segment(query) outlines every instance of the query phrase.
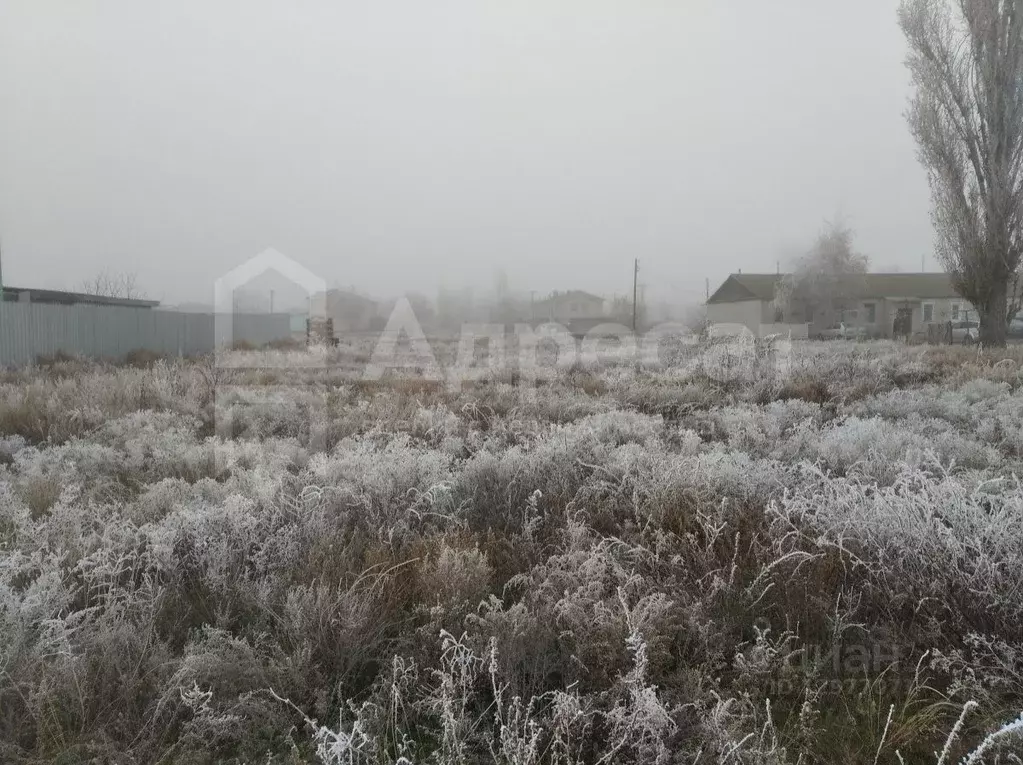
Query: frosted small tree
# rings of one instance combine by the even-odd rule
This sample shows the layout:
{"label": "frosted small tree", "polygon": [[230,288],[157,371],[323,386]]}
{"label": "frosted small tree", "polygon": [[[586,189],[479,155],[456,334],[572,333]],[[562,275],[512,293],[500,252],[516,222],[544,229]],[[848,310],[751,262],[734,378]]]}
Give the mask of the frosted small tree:
{"label": "frosted small tree", "polygon": [[778,285],[775,298],[776,309],[785,312],[796,310],[806,315],[836,314],[841,318],[845,311],[849,309],[860,291],[860,284],[869,267],[869,258],[855,251],[853,245],[854,236],[851,229],[840,223],[828,223],[810,250],[796,261],[792,273],[786,276]]}
{"label": "frosted small tree", "polygon": [[1023,0],[903,0],[898,18],[911,50],[907,62],[916,91],[906,116],[929,180],[938,257],[948,272],[957,291],[978,309],[981,343],[1004,346],[1009,315],[1008,292],[1023,253]]}
{"label": "frosted small tree", "polygon": [[691,305],[684,309],[682,322],[684,326],[694,333],[702,335],[707,331],[710,323],[708,316],[706,304],[700,304],[698,305]]}

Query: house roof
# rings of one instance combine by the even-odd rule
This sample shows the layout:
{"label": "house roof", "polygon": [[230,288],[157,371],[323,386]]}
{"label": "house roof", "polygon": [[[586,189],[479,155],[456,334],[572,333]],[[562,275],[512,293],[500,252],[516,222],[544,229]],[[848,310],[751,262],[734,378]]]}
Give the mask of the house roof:
{"label": "house roof", "polygon": [[947,273],[892,273],[866,274],[863,297],[900,297],[925,298],[953,298],[958,296]]}
{"label": "house roof", "polygon": [[[931,299],[958,297],[946,272],[934,273],[869,273],[861,276],[849,277],[854,298],[884,298],[889,297]],[[735,302],[754,300],[770,301],[774,299],[776,285],[786,275],[776,274],[744,274],[738,273],[729,276],[708,300],[708,304]]]}
{"label": "house roof", "polygon": [[548,296],[536,302],[541,303],[571,299],[577,299],[597,301],[603,302],[604,298],[600,296],[580,290],[570,290],[563,292],[555,292]]}
{"label": "house roof", "polygon": [[[327,299],[332,302],[343,302],[361,303],[367,305],[375,305],[377,301],[365,296],[352,291],[336,288],[330,288],[326,292]],[[319,293],[320,296],[325,293]]]}
{"label": "house roof", "polygon": [[57,304],[93,304],[100,305],[151,308],[159,305],[159,301],[112,297],[82,293],[43,289],[2,286],[2,299],[6,301],[17,301],[25,298],[21,297],[27,294],[27,299],[31,302]]}
{"label": "house roof", "polygon": [[738,273],[730,275],[714,293],[707,299],[708,304],[746,301],[751,300],[764,300],[769,301],[774,299],[776,285],[783,277],[778,274],[746,274]]}

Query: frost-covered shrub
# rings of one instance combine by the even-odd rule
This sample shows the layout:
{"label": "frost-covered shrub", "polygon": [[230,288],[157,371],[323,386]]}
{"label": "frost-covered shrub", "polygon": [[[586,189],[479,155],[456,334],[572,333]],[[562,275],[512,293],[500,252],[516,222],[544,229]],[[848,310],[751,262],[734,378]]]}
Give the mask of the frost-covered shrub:
{"label": "frost-covered shrub", "polygon": [[339,506],[368,513],[366,523],[381,529],[394,525],[414,506],[443,513],[451,511],[449,483],[451,478],[449,456],[427,447],[413,445],[407,436],[397,436],[387,439],[368,437],[344,441],[329,454],[314,455],[309,461],[308,480]]}
{"label": "frost-covered shrub", "polygon": [[1023,391],[1012,391],[1006,384],[984,379],[975,379],[967,382],[953,390],[932,386],[919,389],[894,391],[884,396],[864,400],[850,412],[862,416],[866,414],[878,416],[898,423],[909,418],[911,428],[913,417],[933,418],[946,421],[965,436],[972,436],[997,449],[1010,459],[1016,460],[1023,456]]}
{"label": "frost-covered shrub", "polygon": [[799,399],[792,399],[783,401],[775,401],[763,407],[746,405],[719,408],[684,418],[683,422],[704,435],[709,440],[721,441],[731,449],[760,456],[772,456],[785,453],[784,442],[801,429],[818,427],[823,418],[820,405]]}
{"label": "frost-covered shrub", "polygon": [[[16,763],[67,761],[458,763],[849,762],[881,762],[898,747],[906,762],[931,761],[955,730],[947,762],[984,739],[986,721],[1014,719],[1023,689],[1018,626],[1021,617],[1023,412],[1018,359],[888,343],[794,343],[787,377],[718,353],[702,371],[680,358],[649,364],[611,355],[524,392],[506,369],[459,390],[408,377],[366,382],[358,372],[370,349],[349,339],[338,350],[271,352],[276,369],[220,369],[209,360],[124,369],[74,360],[0,376],[0,761]],[[895,646],[850,677],[819,654],[863,646]],[[269,406],[247,406],[232,385],[280,397]],[[229,438],[215,426],[234,417]]]}
{"label": "frost-covered shrub", "polygon": [[26,380],[0,383],[0,434],[21,436],[32,442],[60,443],[71,437],[84,435],[113,417],[145,409],[170,409],[189,414],[198,414],[198,406],[190,387],[181,383],[181,378],[188,374],[183,366],[158,365],[152,370],[101,367],[96,364],[68,377],[26,375]]}
{"label": "frost-covered shrub", "polygon": [[621,406],[633,408],[649,414],[659,414],[669,419],[676,419],[691,411],[707,409],[722,403],[721,393],[710,386],[704,381],[690,381],[689,376],[651,375],[618,386],[614,391],[614,396]]}
{"label": "frost-covered shrub", "polygon": [[826,467],[841,474],[855,473],[886,484],[892,481],[904,463],[923,465],[937,457],[942,464],[953,464],[974,469],[997,468],[1004,462],[997,450],[978,441],[964,437],[939,420],[923,420],[918,417],[910,417],[901,427],[879,418],[863,420],[857,417],[850,417],[833,423],[821,431],[814,440],[806,444],[799,456],[819,462]]}
{"label": "frost-covered shrub", "polygon": [[12,435],[8,436],[0,437],[0,464],[10,464],[16,454],[27,446],[25,438],[20,435]]}
{"label": "frost-covered shrub", "polygon": [[445,545],[435,560],[426,565],[420,575],[424,592],[441,604],[448,606],[468,605],[472,610],[487,598],[490,587],[490,578],[493,573],[485,554],[478,549],[456,549]]}
{"label": "frost-covered shrub", "polygon": [[416,437],[432,444],[442,443],[446,439],[461,435],[463,431],[461,421],[457,415],[449,409],[439,404],[429,408],[420,406],[411,423],[411,433]]}
{"label": "frost-covered shrub", "polygon": [[1017,479],[996,479],[977,486],[964,482],[932,463],[930,471],[902,464],[891,486],[880,487],[859,477],[835,478],[811,469],[812,480],[772,505],[772,514],[808,534],[820,535],[818,542],[850,552],[854,563],[864,566],[867,574],[876,580],[891,609],[933,612],[952,623],[1009,626],[1023,617],[1023,488]]}
{"label": "frost-covered shrub", "polygon": [[628,443],[636,443],[649,446],[655,444],[661,435],[663,424],[661,418],[629,412],[620,411],[593,415],[559,429],[552,434],[551,439],[563,438],[566,443],[581,449],[594,448],[593,444],[616,446]]}

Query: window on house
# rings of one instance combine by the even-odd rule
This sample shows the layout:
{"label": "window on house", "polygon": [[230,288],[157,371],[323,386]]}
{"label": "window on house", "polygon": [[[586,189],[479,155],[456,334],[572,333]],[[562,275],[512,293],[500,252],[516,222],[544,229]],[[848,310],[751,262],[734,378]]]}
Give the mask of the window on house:
{"label": "window on house", "polygon": [[876,304],[872,303],[865,303],[864,307],[866,314],[866,322],[869,324],[876,324]]}
{"label": "window on house", "polygon": [[951,319],[954,321],[958,321],[960,318],[961,306],[957,303],[953,303],[951,306]]}
{"label": "window on house", "polygon": [[933,321],[934,307],[933,303],[924,303],[922,307],[923,311],[923,322],[928,323]]}

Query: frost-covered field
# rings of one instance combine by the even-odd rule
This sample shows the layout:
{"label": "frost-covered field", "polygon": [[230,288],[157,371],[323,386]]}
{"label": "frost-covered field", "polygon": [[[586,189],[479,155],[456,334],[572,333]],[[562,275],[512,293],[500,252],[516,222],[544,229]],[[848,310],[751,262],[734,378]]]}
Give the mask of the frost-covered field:
{"label": "frost-covered field", "polygon": [[[0,762],[330,763],[955,763],[1023,709],[1023,488],[1023,355],[875,343],[796,345],[783,374],[769,351],[705,350],[698,363],[641,365],[613,359],[565,368],[530,392],[515,374],[494,372],[459,388],[412,375],[365,381],[369,351],[355,342],[310,361],[306,352],[236,353],[226,362],[161,362],[141,370],[62,361],[0,378]],[[1020,762],[1021,741],[1011,729],[991,739],[973,762]]]}

